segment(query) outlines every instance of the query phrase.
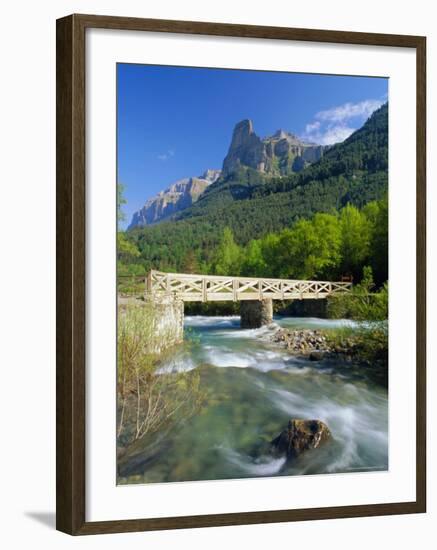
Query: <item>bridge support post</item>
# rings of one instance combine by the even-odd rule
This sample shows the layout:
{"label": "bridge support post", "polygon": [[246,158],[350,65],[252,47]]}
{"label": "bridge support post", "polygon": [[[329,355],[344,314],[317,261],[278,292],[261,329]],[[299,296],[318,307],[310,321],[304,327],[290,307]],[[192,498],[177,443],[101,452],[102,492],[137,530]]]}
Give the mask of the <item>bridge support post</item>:
{"label": "bridge support post", "polygon": [[241,328],[259,328],[262,326],[272,323],[273,317],[273,304],[272,299],[263,299],[261,300],[249,300],[240,302],[240,324]]}

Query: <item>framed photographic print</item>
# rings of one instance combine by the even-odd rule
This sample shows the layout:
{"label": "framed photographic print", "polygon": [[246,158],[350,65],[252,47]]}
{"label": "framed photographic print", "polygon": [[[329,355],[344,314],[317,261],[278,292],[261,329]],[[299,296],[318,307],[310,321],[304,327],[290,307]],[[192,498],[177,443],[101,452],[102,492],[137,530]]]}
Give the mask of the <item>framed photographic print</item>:
{"label": "framed photographic print", "polygon": [[82,15],[72,15],[57,21],[57,529],[73,535],[425,512],[426,507],[425,274],[426,46],[425,37]]}

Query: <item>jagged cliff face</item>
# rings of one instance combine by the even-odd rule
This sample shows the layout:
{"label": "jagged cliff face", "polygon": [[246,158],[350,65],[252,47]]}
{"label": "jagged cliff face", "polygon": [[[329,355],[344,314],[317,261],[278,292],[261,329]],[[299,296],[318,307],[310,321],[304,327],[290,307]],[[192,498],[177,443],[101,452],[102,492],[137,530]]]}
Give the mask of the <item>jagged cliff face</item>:
{"label": "jagged cliff face", "polygon": [[250,168],[268,176],[280,176],[300,171],[308,165],[319,160],[322,156],[326,147],[319,145],[304,142],[293,134],[280,129],[271,136],[261,139],[254,131],[252,121],[247,119],[240,122],[235,126],[229,151],[224,160],[222,170],[207,170],[202,176],[181,179],[174,183],[164,191],[147,201],[141,209],[134,214],[128,229],[153,224],[189,207],[198,200],[204,191],[222,175],[226,177],[245,168]]}
{"label": "jagged cliff face", "polygon": [[225,176],[237,171],[242,167],[248,167],[264,173],[278,176],[300,171],[307,165],[318,160],[322,157],[325,147],[318,145],[304,142],[295,135],[280,129],[273,135],[262,139],[254,132],[252,120],[243,120],[235,126],[229,151],[223,162],[223,175]]}
{"label": "jagged cliff face", "polygon": [[209,169],[202,175],[198,177],[185,178],[177,181],[154,197],[146,201],[143,207],[133,215],[129,229],[139,226],[146,226],[157,222],[179,211],[189,207],[195,202],[208,186],[215,182],[221,174],[221,170],[213,170]]}

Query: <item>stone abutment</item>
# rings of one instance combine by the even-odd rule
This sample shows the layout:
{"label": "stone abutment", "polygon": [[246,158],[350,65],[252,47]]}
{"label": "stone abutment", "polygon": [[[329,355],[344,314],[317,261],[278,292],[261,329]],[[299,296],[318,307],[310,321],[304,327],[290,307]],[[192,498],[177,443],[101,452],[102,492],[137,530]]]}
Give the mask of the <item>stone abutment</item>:
{"label": "stone abutment", "polygon": [[241,301],[240,306],[240,324],[241,328],[259,328],[262,326],[272,323],[273,319],[273,304],[272,299],[264,299],[260,300],[253,300]]}

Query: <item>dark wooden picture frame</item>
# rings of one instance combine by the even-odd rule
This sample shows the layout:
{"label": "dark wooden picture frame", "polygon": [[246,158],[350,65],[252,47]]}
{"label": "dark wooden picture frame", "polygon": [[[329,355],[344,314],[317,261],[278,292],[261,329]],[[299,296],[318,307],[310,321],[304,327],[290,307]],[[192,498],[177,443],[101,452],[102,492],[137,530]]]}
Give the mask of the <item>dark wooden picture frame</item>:
{"label": "dark wooden picture frame", "polygon": [[[72,535],[262,523],[415,513],[426,512],[426,251],[426,37],[272,27],[87,15],[71,15],[57,21],[57,200],[57,415],[57,529]],[[85,395],[85,336],[86,332],[85,273],[86,242],[85,223],[85,31],[89,28],[115,29],[284,40],[399,47],[416,49],[417,119],[417,176],[416,183],[417,205],[417,324],[416,341],[417,345],[416,478],[416,500],[409,502],[206,515],[91,522],[86,522],[85,507],[85,442],[86,418]]]}

